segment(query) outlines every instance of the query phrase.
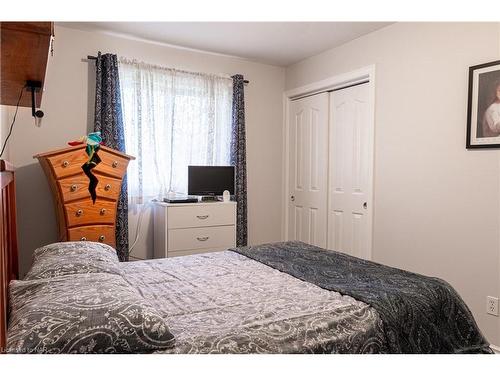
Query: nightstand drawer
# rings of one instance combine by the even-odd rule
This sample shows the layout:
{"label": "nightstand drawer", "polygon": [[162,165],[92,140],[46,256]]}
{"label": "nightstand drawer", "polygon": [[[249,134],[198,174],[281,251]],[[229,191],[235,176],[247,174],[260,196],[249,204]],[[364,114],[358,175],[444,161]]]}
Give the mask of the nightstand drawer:
{"label": "nightstand drawer", "polygon": [[235,205],[233,204],[211,203],[213,204],[193,204],[189,206],[175,207],[168,207],[168,229],[202,227],[206,227],[224,225],[233,225],[235,222]]}
{"label": "nightstand drawer", "polygon": [[176,251],[169,251],[168,254],[168,258],[184,256],[200,254],[205,254],[213,252],[222,251],[226,250],[229,248],[226,246],[222,248],[201,249],[180,250]]}
{"label": "nightstand drawer", "polygon": [[155,202],[154,207],[154,257],[159,258],[197,254],[225,250],[236,246],[236,202],[191,203],[183,204],[176,204],[160,202]]}
{"label": "nightstand drawer", "polygon": [[235,225],[230,225],[228,226],[179,229],[172,229],[168,230],[168,251],[174,251],[194,249],[227,248],[234,246],[235,238]]}

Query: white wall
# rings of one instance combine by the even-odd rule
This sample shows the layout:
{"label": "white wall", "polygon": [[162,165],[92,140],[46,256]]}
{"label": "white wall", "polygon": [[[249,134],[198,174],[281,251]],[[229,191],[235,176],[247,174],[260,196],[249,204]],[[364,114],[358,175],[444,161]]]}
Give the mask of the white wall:
{"label": "white wall", "polygon": [[[496,347],[494,348],[497,354],[500,354],[500,317],[497,322],[498,327],[497,328],[497,338],[495,342]],[[498,263],[498,292],[500,295],[500,254],[499,252]],[[498,44],[498,48],[500,52],[500,38],[499,36]],[[500,23],[498,23],[498,30],[500,36],[500,34]],[[499,162],[499,169],[500,167],[500,160]]]}
{"label": "white wall", "polygon": [[499,319],[485,313],[486,295],[499,296],[499,279],[500,155],[498,151],[466,151],[465,144],[468,66],[500,59],[499,25],[495,23],[399,23],[387,27],[334,49],[327,51],[286,68],[286,88],[290,89],[369,65],[376,64],[376,112],[374,204],[374,242],[373,255],[375,261],[425,274],[444,278],[456,288],[470,307],[483,332],[492,343],[500,344]]}
{"label": "white wall", "polygon": [[[245,88],[246,104],[248,190],[248,214],[249,240],[252,244],[279,240],[281,227],[281,174],[275,172],[281,170],[282,138],[282,94],[284,87],[284,68],[250,62],[242,59],[171,48],[156,44],[141,42],[108,35],[55,26],[55,55],[49,61],[42,107],[45,114],[40,129],[34,126],[29,109],[20,109],[10,147],[10,159],[17,166],[18,213],[20,242],[21,274],[25,272],[31,261],[31,253],[36,247],[56,240],[56,225],[52,199],[47,182],[39,165],[31,156],[37,153],[64,147],[68,141],[76,139],[86,134],[93,125],[94,92],[95,86],[93,64],[81,61],[88,55],[95,55],[99,50],[170,67],[194,71],[231,74],[242,73],[251,83]],[[152,215],[145,214],[140,240],[132,255],[141,258],[152,256]],[[131,242],[135,234],[137,215],[132,209],[129,216]]]}

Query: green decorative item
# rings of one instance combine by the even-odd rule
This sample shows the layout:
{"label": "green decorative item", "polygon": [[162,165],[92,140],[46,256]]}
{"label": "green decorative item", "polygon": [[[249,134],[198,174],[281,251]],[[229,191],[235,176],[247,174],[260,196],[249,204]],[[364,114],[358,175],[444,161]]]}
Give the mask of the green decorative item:
{"label": "green decorative item", "polygon": [[92,169],[96,167],[101,161],[100,157],[98,156],[98,152],[102,143],[101,132],[94,132],[83,137],[77,141],[69,142],[69,145],[74,146],[82,144],[86,144],[85,150],[89,158],[86,163],[82,165],[82,169],[89,179],[89,183],[88,188],[92,200],[95,205],[96,197],[96,188],[98,184],[98,180],[96,176],[92,173]]}

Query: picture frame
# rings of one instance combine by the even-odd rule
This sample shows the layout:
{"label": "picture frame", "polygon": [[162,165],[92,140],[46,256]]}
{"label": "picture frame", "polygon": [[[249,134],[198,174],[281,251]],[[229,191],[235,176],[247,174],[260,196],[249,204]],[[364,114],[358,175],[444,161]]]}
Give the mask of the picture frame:
{"label": "picture frame", "polygon": [[469,67],[468,96],[467,121],[466,149],[491,148],[500,148],[500,60]]}

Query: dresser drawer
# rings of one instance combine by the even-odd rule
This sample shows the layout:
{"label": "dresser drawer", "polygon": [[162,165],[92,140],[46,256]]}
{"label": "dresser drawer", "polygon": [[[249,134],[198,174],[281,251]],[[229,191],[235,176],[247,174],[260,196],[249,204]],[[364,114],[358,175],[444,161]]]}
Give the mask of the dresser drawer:
{"label": "dresser drawer", "polygon": [[129,159],[123,157],[102,149],[99,152],[99,157],[101,158],[101,162],[94,169],[95,171],[116,177],[121,179],[124,175],[126,171],[128,165]]}
{"label": "dresser drawer", "polygon": [[68,241],[87,241],[100,242],[105,243],[115,248],[115,227],[112,225],[94,225],[92,226],[85,226],[72,228],[68,229]]}
{"label": "dresser drawer", "polygon": [[214,203],[212,204],[193,204],[189,206],[168,207],[168,229],[185,228],[226,225],[233,225],[235,222],[235,204],[222,204]]}
{"label": "dresser drawer", "polygon": [[[71,177],[65,178],[57,181],[60,190],[62,195],[63,202],[73,201],[79,199],[91,199],[88,189],[89,180],[86,175],[79,175]],[[95,174],[99,181],[96,190],[97,197],[117,200],[120,192],[121,185],[121,181],[122,180]]]}
{"label": "dresser drawer", "polygon": [[223,248],[203,249],[193,249],[187,250],[169,251],[168,254],[168,258],[183,256],[201,254],[226,250],[228,248],[227,246]]}
{"label": "dresser drawer", "polygon": [[209,227],[198,228],[172,229],[168,230],[168,252],[181,250],[204,249],[216,249],[233,247],[235,243],[235,228],[234,224],[229,226]]}
{"label": "dresser drawer", "polygon": [[95,204],[90,203],[86,201],[79,201],[72,203],[68,203],[64,205],[64,209],[66,217],[66,222],[68,227],[80,226],[81,225],[107,223],[112,224],[115,222],[116,208],[116,202],[97,200]]}
{"label": "dresser drawer", "polygon": [[57,154],[53,156],[47,158],[48,163],[50,164],[54,172],[54,176],[58,179],[66,177],[72,175],[84,173],[81,168],[83,164],[87,162],[89,158],[84,149],[80,148],[73,151],[69,151],[61,154]]}

